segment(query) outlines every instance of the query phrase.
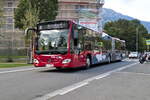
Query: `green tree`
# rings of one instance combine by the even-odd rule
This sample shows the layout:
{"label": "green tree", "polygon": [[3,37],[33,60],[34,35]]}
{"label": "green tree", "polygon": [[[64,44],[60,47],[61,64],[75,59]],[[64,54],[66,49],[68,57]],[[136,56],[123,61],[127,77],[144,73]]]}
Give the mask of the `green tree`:
{"label": "green tree", "polygon": [[[16,8],[15,15],[15,27],[21,29],[26,29],[28,27],[35,27],[35,26],[38,22],[45,21],[54,20],[57,14],[58,6],[58,1],[56,0],[20,0],[20,2],[17,9]],[[30,34],[26,37],[25,42],[27,47],[29,47],[28,50],[28,63],[32,63],[33,59],[32,61],[32,52],[34,40],[35,36],[32,34]]]}
{"label": "green tree", "polygon": [[[37,16],[37,18],[34,20],[35,19],[33,18],[32,17],[32,22],[33,20],[35,21],[42,21],[54,20],[57,14],[58,6],[58,1],[56,0],[20,0],[20,2],[17,9],[16,8],[15,15],[15,27],[20,28],[18,29],[23,29],[25,27],[24,24],[25,26],[24,22],[26,22],[27,25],[27,22],[25,21],[27,21],[31,20],[31,19],[29,19],[25,16],[28,16],[29,13],[33,13],[32,14]],[[38,23],[36,22],[33,24]],[[30,22],[29,22],[30,24],[32,23]]]}
{"label": "green tree", "polygon": [[25,18],[21,19],[21,21],[23,25],[23,29],[25,29],[29,27],[34,27],[40,19],[39,19],[38,15],[39,17],[39,12],[36,8],[32,8],[31,5],[30,1],[29,3],[29,9],[27,9],[24,15],[24,17]]}
{"label": "green tree", "polygon": [[119,19],[119,20],[111,22],[107,22],[104,27],[104,29],[106,32],[107,33],[111,35],[112,36],[117,37],[121,39],[126,41],[126,45],[128,50],[133,51],[137,50],[136,49],[136,37],[138,36],[139,51],[144,51],[142,50],[146,49],[146,47],[144,37],[148,32],[146,28],[141,24],[139,20],[131,20],[131,21],[124,19]]}

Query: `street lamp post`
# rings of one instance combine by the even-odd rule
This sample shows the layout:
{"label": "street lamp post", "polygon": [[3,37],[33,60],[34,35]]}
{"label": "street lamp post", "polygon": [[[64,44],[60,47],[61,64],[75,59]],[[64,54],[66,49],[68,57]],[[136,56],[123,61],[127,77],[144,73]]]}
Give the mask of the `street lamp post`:
{"label": "street lamp post", "polygon": [[138,53],[138,48],[139,48],[138,44],[139,40],[138,37],[139,39],[139,31],[138,33],[139,29],[137,26],[136,31],[136,50]]}

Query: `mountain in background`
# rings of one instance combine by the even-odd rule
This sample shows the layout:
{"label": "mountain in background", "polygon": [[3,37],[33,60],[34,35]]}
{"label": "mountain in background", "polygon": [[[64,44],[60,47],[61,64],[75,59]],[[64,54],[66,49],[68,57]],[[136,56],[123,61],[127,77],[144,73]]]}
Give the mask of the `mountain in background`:
{"label": "mountain in background", "polygon": [[[102,20],[103,26],[106,22],[111,21],[115,21],[119,19],[125,19],[130,20],[137,19],[126,15],[124,15],[122,14],[114,11],[114,10],[106,8],[103,8],[102,15]],[[140,19],[142,25],[143,24],[147,29],[150,34],[150,22],[146,21],[141,21]]]}

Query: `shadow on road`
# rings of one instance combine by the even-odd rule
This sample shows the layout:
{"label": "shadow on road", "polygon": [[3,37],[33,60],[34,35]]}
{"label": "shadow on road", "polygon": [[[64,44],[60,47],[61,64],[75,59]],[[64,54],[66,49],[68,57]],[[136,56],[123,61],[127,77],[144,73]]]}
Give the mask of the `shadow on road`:
{"label": "shadow on road", "polygon": [[41,71],[38,72],[47,72],[60,73],[69,73],[82,72],[80,71],[84,72],[91,71],[91,69],[95,69],[101,67],[103,67],[103,65],[110,65],[114,63],[118,63],[117,62],[113,62],[109,64],[108,63],[104,63],[92,65],[90,68],[86,69],[85,68],[85,67],[74,68],[70,68],[56,69],[52,69]]}

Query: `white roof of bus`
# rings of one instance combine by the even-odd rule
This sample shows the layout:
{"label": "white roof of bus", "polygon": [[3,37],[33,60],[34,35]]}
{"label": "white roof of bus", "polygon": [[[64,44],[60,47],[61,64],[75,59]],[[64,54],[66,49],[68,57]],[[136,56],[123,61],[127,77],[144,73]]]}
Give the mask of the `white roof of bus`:
{"label": "white roof of bus", "polygon": [[125,42],[125,40],[120,40],[119,38],[113,37],[104,32],[102,32],[102,37],[103,37],[107,36],[112,38],[113,39],[123,42]]}

